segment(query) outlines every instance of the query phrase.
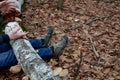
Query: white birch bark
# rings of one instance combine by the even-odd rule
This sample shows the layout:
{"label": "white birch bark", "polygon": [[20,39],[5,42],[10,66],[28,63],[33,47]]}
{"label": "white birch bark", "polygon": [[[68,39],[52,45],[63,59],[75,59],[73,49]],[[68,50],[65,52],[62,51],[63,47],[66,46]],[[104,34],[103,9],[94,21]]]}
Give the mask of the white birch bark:
{"label": "white birch bark", "polygon": [[[19,63],[22,67],[23,71],[30,77],[30,80],[55,80],[53,76],[53,73],[51,68],[47,65],[45,61],[43,61],[43,59],[39,56],[31,45],[28,40],[22,38],[20,39],[10,41],[10,43],[14,51],[14,53]],[[10,22],[6,25],[5,32],[5,33],[9,35],[11,31],[15,30],[18,26],[19,28],[19,26],[17,22]],[[22,30],[19,32],[20,33]]]}

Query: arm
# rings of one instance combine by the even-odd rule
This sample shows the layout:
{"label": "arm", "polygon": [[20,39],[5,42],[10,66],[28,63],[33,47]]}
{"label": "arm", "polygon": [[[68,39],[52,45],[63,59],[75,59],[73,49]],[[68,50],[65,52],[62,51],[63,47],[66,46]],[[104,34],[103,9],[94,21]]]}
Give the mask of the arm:
{"label": "arm", "polygon": [[13,8],[14,10],[16,6],[15,3],[10,0],[3,0],[5,1],[0,1],[0,10],[3,12],[8,9],[12,10]]}
{"label": "arm", "polygon": [[20,27],[10,33],[9,35],[5,34],[1,34],[0,37],[0,44],[3,43],[9,43],[10,40],[12,40],[20,38],[26,35],[27,34],[29,33],[27,32],[20,32],[21,28]]}
{"label": "arm", "polygon": [[10,39],[8,35],[6,34],[1,34],[0,37],[0,44],[3,43],[9,43]]}
{"label": "arm", "polygon": [[22,31],[20,26],[19,28],[18,26],[18,28],[12,31],[9,35],[10,40],[14,40],[22,37],[28,34],[28,32],[20,32]]}

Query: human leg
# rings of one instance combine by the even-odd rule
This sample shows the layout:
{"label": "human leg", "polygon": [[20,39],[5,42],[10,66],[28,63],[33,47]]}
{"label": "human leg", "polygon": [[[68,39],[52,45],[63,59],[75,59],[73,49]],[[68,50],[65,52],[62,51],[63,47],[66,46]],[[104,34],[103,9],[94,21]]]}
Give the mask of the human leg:
{"label": "human leg", "polygon": [[10,46],[12,45],[5,43],[1,44],[0,45],[0,53],[7,51],[13,48]]}
{"label": "human leg", "polygon": [[67,45],[68,43],[68,37],[66,36],[64,36],[61,38],[62,39],[52,45],[51,47],[45,48],[41,48],[37,49],[38,54],[43,58],[52,57],[56,57],[60,55],[61,55],[61,53]]}
{"label": "human leg", "polygon": [[44,46],[41,45],[43,45],[43,41],[40,39],[30,39],[29,41],[30,43],[34,49],[37,49]]}
{"label": "human leg", "polygon": [[53,52],[51,47],[47,47],[49,48],[40,48],[36,50],[39,56],[44,59],[44,58],[48,58],[52,57]]}
{"label": "human leg", "polygon": [[[43,40],[41,39],[30,39],[29,41],[33,47],[35,49],[39,49],[37,48],[43,47]],[[0,44],[0,53],[5,52],[13,48],[11,46],[9,43],[2,43],[4,44]]]}
{"label": "human leg", "polygon": [[43,44],[44,47],[48,47],[49,46],[49,42],[51,38],[54,31],[54,27],[53,26],[49,26],[46,34],[41,37],[41,39],[42,39],[44,43]]}
{"label": "human leg", "polygon": [[13,52],[13,50],[11,50],[1,53],[0,54],[0,69],[7,67],[13,66],[13,65],[17,64],[17,60]]}
{"label": "human leg", "polygon": [[62,52],[67,45],[68,43],[68,37],[66,35],[62,37],[61,40],[60,40],[52,45],[51,47],[53,52],[52,57],[56,57],[60,55],[61,55]]}
{"label": "human leg", "polygon": [[33,48],[37,49],[38,48],[48,47],[49,46],[49,42],[51,38],[54,31],[54,27],[50,26],[49,26],[46,34],[44,35],[39,39],[33,39],[29,40],[30,42],[33,47]]}
{"label": "human leg", "polygon": [[[49,26],[46,34],[44,35],[39,39],[31,39],[29,40],[34,49],[37,49],[41,47],[41,48],[44,47],[48,47],[49,42],[52,36],[54,29],[54,27],[50,26]],[[11,46],[9,43],[2,43],[4,44],[0,44],[0,53],[5,52],[13,48]]]}
{"label": "human leg", "polygon": [[[0,53],[0,69],[7,67],[9,67],[17,64],[18,63],[15,55],[12,49],[10,50],[9,50],[5,52]],[[50,48],[42,48],[38,49],[38,55],[42,57],[40,58],[45,58],[50,57],[52,53],[52,49]]]}
{"label": "human leg", "polygon": [[[43,40],[41,39],[30,39],[29,41],[33,47],[35,49],[39,49],[37,48],[43,47]],[[2,43],[4,44],[0,44],[0,53],[5,52],[13,48],[11,46],[9,43]]]}
{"label": "human leg", "polygon": [[[35,49],[42,48],[43,47],[43,43],[42,39],[30,39],[29,41],[33,47]],[[0,44],[0,53],[5,52],[13,48],[11,46],[9,43],[2,43],[4,44]]]}
{"label": "human leg", "polygon": [[[41,56],[41,58],[47,58],[54,57],[61,54],[59,53],[66,47],[68,40],[68,38],[67,37],[63,37],[63,38],[52,46],[47,48],[40,48],[35,51],[37,51],[39,56]],[[14,53],[12,49],[11,50],[1,53],[0,54],[0,69],[11,66],[17,64],[17,60]]]}

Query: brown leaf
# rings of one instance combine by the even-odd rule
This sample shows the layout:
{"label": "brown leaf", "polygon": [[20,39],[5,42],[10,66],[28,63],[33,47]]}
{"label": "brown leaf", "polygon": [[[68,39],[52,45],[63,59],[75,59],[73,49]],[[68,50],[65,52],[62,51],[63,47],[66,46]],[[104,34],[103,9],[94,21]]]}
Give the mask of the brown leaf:
{"label": "brown leaf", "polygon": [[90,65],[86,64],[83,64],[81,67],[82,70],[86,71],[90,69]]}
{"label": "brown leaf", "polygon": [[21,70],[22,69],[20,65],[17,65],[10,67],[9,71],[12,73],[19,73]]}
{"label": "brown leaf", "polygon": [[25,76],[21,79],[24,80],[29,80],[29,77],[27,76]]}
{"label": "brown leaf", "polygon": [[55,76],[59,75],[62,70],[62,68],[60,67],[57,68],[53,70],[53,75]]}
{"label": "brown leaf", "polygon": [[59,76],[64,77],[68,74],[68,69],[65,69],[61,71],[59,75]]}
{"label": "brown leaf", "polygon": [[61,55],[59,58],[63,63],[64,61],[68,63],[72,63],[74,61],[72,59],[68,59],[67,56],[65,56]]}
{"label": "brown leaf", "polygon": [[105,68],[103,71],[104,74],[106,74],[110,73],[110,68]]}

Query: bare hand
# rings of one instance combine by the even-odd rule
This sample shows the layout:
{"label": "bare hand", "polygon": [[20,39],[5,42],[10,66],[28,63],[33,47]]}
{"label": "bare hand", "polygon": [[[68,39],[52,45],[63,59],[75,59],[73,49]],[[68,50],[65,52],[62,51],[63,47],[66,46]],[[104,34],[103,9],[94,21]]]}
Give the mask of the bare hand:
{"label": "bare hand", "polygon": [[20,27],[10,33],[9,36],[10,40],[12,40],[20,38],[26,35],[27,34],[29,33],[27,32],[22,32]]}
{"label": "bare hand", "polygon": [[13,2],[11,1],[13,0],[3,0],[5,1],[0,2],[0,10],[3,12],[8,9],[12,10],[16,8],[16,4]]}

